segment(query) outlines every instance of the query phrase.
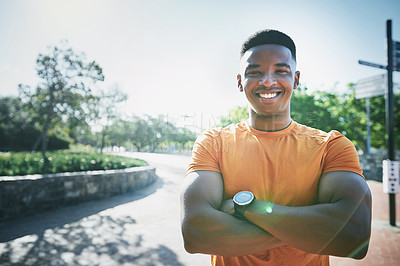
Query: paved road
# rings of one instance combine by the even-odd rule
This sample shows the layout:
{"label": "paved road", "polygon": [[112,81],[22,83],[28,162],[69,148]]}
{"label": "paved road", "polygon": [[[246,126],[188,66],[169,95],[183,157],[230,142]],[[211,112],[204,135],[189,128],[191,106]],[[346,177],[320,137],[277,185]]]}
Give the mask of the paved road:
{"label": "paved road", "polygon": [[189,158],[188,156],[152,154],[144,153],[126,153],[127,156],[143,158],[157,167],[157,174],[160,178],[156,183],[142,190],[98,201],[93,201],[72,206],[65,207],[19,219],[0,223],[0,265],[129,265],[210,265],[209,255],[190,255],[184,251],[179,227],[179,193],[181,184]]}

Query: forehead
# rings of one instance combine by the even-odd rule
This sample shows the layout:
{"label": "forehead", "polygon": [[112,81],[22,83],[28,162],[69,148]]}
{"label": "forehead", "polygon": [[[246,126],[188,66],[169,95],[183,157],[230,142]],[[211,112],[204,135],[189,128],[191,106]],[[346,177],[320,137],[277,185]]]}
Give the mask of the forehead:
{"label": "forehead", "polygon": [[261,45],[253,47],[244,53],[241,59],[241,67],[245,67],[250,64],[256,64],[261,65],[271,63],[275,64],[278,63],[285,63],[294,66],[295,62],[293,58],[290,50],[286,47],[281,45],[273,44],[264,44],[266,45]]}

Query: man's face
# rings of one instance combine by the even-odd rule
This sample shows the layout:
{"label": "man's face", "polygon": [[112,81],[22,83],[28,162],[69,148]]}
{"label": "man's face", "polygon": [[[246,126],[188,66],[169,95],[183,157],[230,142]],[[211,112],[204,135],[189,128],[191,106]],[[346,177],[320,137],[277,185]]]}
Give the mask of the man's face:
{"label": "man's face", "polygon": [[240,75],[238,75],[238,85],[242,85],[246,96],[251,106],[251,111],[258,115],[265,116],[277,116],[290,114],[290,101],[293,90],[297,88],[299,80],[300,73],[295,71],[296,67],[296,63],[292,57],[290,50],[284,46],[272,44],[267,44],[254,47],[245,52],[241,60],[241,66]]}

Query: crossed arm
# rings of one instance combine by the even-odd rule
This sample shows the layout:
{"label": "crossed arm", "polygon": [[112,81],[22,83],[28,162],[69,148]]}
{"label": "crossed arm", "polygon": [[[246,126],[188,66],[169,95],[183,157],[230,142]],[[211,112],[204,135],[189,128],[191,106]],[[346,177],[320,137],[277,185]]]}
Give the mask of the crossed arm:
{"label": "crossed arm", "polygon": [[186,250],[191,253],[200,253],[227,256],[239,256],[248,255],[275,247],[283,243],[261,228],[246,221],[240,220],[230,215],[228,208],[225,212],[221,210],[224,190],[222,177],[220,173],[211,171],[199,171],[189,174],[185,179],[181,199],[182,214],[181,215],[182,231]]}
{"label": "crossed arm", "polygon": [[365,181],[359,175],[349,172],[332,172],[324,174],[320,179],[318,196],[319,203],[311,206],[291,207],[276,204],[271,207],[271,203],[257,200],[245,210],[245,215],[248,221],[242,221],[232,216],[233,210],[233,204],[232,200],[223,201],[223,180],[220,173],[209,171],[198,171],[188,175],[185,180],[182,192],[182,230],[186,251],[193,253],[201,253],[228,256],[239,256],[251,254],[286,244],[291,245],[301,250],[312,253],[351,257],[359,259],[365,256],[368,248],[371,226],[371,194]]}

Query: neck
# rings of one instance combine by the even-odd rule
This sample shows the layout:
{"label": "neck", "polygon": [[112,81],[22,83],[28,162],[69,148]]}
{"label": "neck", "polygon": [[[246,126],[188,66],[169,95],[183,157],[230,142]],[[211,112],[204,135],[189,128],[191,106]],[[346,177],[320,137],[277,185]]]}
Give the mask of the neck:
{"label": "neck", "polygon": [[263,131],[270,131],[268,132],[280,131],[286,128],[291,124],[292,120],[290,116],[291,115],[259,115],[255,113],[252,111],[250,111],[250,115],[249,119],[251,127],[258,130]]}

